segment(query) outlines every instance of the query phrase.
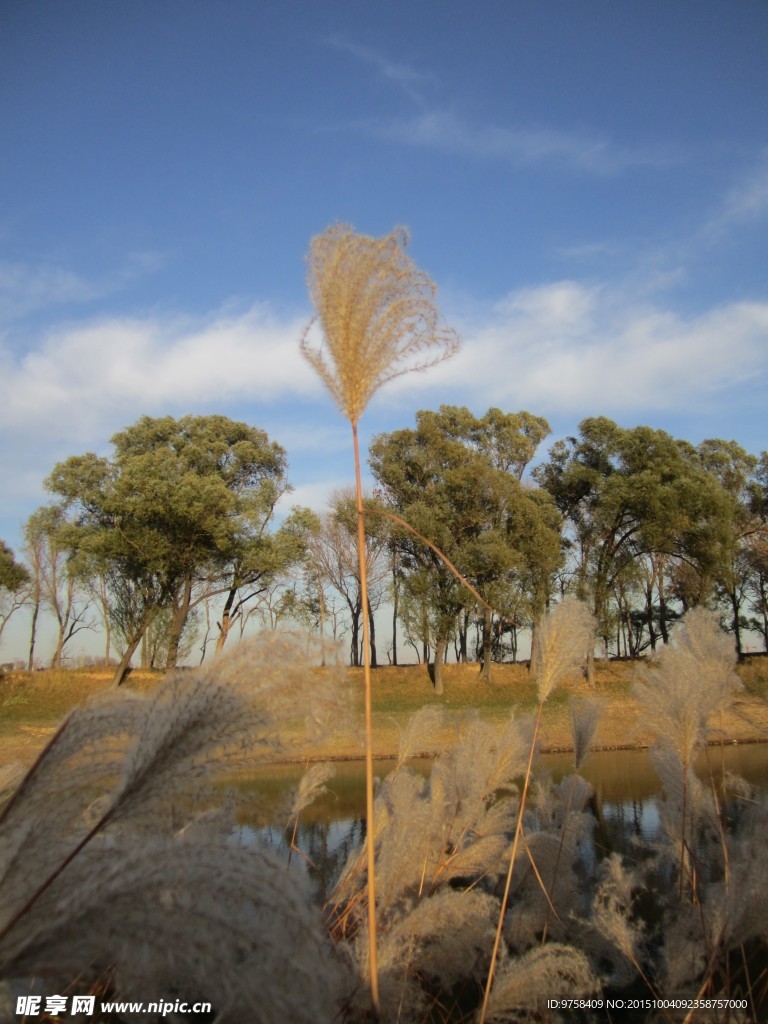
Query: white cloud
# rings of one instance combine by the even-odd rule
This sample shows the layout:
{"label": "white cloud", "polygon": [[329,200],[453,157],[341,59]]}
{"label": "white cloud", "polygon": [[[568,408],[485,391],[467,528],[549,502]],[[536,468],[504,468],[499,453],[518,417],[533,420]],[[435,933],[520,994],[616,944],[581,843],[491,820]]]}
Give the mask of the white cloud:
{"label": "white cloud", "polygon": [[18,317],[40,308],[55,304],[86,302],[98,297],[102,290],[98,286],[70,270],[52,265],[34,265],[3,260],[0,264],[0,321]]}
{"label": "white cloud", "polygon": [[[7,481],[0,502],[0,522],[8,540],[41,496],[40,483],[56,461],[78,450],[106,451],[109,436],[143,414],[162,415],[214,410],[240,418],[248,403],[260,403],[258,419],[288,451],[291,479],[301,486],[281,503],[285,512],[294,503],[321,509],[333,484],[316,482],[319,475],[347,481],[348,427],[297,348],[306,319],[277,316],[263,305],[240,313],[214,313],[203,322],[177,318],[114,318],[50,330],[38,347],[21,357],[0,348],[4,400],[0,407],[0,479]],[[666,413],[682,416],[730,408],[749,418],[744,385],[764,387],[768,374],[768,302],[732,302],[685,315],[658,300],[644,303],[616,286],[566,280],[513,291],[491,310],[455,323],[464,340],[460,354],[426,374],[408,374],[381,389],[363,425],[366,430],[391,430],[411,422],[416,409],[447,403],[466,404],[480,411],[494,405],[511,410],[524,408],[549,417],[580,419],[588,415],[628,416],[656,423]]]}
{"label": "white cloud", "polygon": [[[276,409],[280,420],[292,422],[296,439],[302,432],[299,415],[292,416],[291,402],[322,394],[322,387],[307,363],[300,356],[298,342],[307,319],[277,316],[264,306],[257,305],[240,313],[216,313],[203,320],[148,316],[142,318],[114,317],[50,329],[37,347],[20,356],[0,344],[0,373],[3,383],[3,400],[0,404],[0,478],[6,483],[0,494],[0,536],[13,537],[34,505],[44,499],[41,482],[56,462],[81,449],[107,453],[109,438],[114,432],[143,415],[176,415],[209,410],[230,414],[253,402],[261,402],[260,420]],[[303,449],[310,450],[318,432],[308,424]],[[284,435],[275,432],[275,439],[286,446]]]}
{"label": "white cloud", "polygon": [[183,409],[186,405],[251,398],[267,402],[285,397],[318,393],[319,384],[297,349],[305,320],[280,320],[263,306],[256,306],[239,315],[216,315],[202,323],[153,317],[134,319],[116,317],[52,330],[39,347],[17,360],[8,351],[0,353],[5,372],[6,399],[0,411],[0,427],[8,431],[44,431],[56,422],[64,430],[68,424],[84,423],[90,432],[95,421],[122,422],[126,414]]}
{"label": "white cloud", "polygon": [[733,219],[748,220],[765,215],[768,211],[768,147],[762,151],[760,159],[756,165],[750,172],[728,195],[726,201],[726,214]]}
{"label": "white cloud", "polygon": [[333,492],[349,486],[349,478],[340,477],[328,481],[302,484],[294,488],[294,490],[282,496],[277,506],[278,516],[287,516],[293,506],[307,507],[318,513],[328,512],[330,499]]}
{"label": "white cloud", "polygon": [[[688,316],[661,306],[635,306],[624,294],[607,286],[592,287],[568,280],[512,292],[483,323],[458,325],[465,343],[457,357],[431,372],[430,389],[443,401],[458,400],[481,407],[526,408],[542,414],[583,415],[667,412],[696,412],[708,404],[736,399],[739,385],[768,377],[768,302],[730,303]],[[413,378],[402,378],[400,392],[419,386]]]}

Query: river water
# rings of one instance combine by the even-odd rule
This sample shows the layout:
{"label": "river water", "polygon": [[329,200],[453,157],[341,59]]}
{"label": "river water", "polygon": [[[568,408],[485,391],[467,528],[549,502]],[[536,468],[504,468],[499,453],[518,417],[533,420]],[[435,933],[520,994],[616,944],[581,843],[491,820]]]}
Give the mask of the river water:
{"label": "river water", "polygon": [[[658,828],[657,799],[660,793],[660,781],[645,750],[596,751],[588,759],[580,772],[594,788],[593,808],[598,816],[600,842],[613,851],[627,851],[635,839],[652,840]],[[316,893],[321,900],[327,896],[351,850],[365,837],[365,770],[363,761],[338,762],[335,775],[326,784],[328,791],[300,815],[295,842],[306,859]],[[277,765],[257,771],[251,779],[238,785],[243,799],[239,833],[244,842],[264,841],[288,853],[293,822],[289,820],[286,807],[305,770],[303,765]],[[697,770],[701,776],[719,781],[725,773],[731,773],[760,788],[768,791],[768,744],[710,746],[698,759]],[[572,754],[545,754],[538,760],[539,770],[549,773],[554,782],[573,771]],[[394,761],[379,761],[374,770],[382,778],[392,770]],[[411,762],[411,766],[428,774],[431,760]]]}

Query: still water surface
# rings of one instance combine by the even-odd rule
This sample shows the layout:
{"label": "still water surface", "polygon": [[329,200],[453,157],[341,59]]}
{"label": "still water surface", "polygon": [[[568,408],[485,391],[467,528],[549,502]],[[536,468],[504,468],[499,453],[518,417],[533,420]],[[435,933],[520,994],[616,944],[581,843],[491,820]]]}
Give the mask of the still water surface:
{"label": "still water surface", "polygon": [[[658,828],[657,800],[661,784],[646,751],[597,751],[588,758],[580,773],[593,785],[601,844],[612,850],[627,851],[635,839],[652,840]],[[365,770],[363,762],[338,762],[335,776],[326,783],[328,792],[301,814],[295,842],[313,866],[309,872],[321,900],[327,895],[351,850],[365,837]],[[287,851],[292,824],[285,815],[290,797],[306,769],[301,765],[281,765],[263,769],[240,787],[245,798],[241,815],[240,837],[244,842],[266,841]],[[721,779],[724,773],[731,773],[768,792],[768,744],[713,746],[700,756],[696,769],[702,777]],[[544,754],[539,760],[539,772],[548,772],[554,782],[573,771],[572,754]],[[375,766],[376,775],[383,778],[395,767],[393,761],[380,761]],[[428,774],[432,762],[423,760],[410,765]]]}

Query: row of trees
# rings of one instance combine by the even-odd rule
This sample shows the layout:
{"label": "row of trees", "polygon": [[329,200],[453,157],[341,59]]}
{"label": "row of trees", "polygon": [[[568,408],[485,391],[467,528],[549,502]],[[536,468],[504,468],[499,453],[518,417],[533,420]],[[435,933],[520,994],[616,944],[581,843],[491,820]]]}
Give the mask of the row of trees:
{"label": "row of trees", "polygon": [[0,556],[0,633],[11,616],[26,604],[31,614],[29,664],[33,664],[40,611],[46,608],[57,629],[52,665],[60,666],[68,642],[82,630],[102,625],[106,658],[113,647],[122,653],[114,677],[120,683],[138,649],[145,663],[173,667],[198,641],[203,656],[210,643],[220,650],[236,623],[241,629],[255,611],[267,626],[291,618],[335,640],[347,638],[352,664],[360,664],[363,616],[368,618],[372,664],[378,664],[375,611],[391,606],[391,639],[386,657],[396,665],[404,644],[419,660],[432,661],[436,690],[442,690],[442,665],[451,646],[458,660],[479,660],[486,679],[493,661],[517,657],[519,629],[532,629],[554,595],[573,593],[591,605],[606,653],[635,657],[667,640],[671,623],[690,607],[703,604],[718,606],[741,654],[746,630],[758,633],[768,651],[768,455],[752,456],[735,443],[711,439],[696,447],[645,426],[625,430],[606,418],[587,419],[524,478],[550,428],[545,420],[526,412],[507,414],[493,408],[479,418],[463,407],[418,412],[415,427],[380,435],[372,442],[369,461],[377,488],[366,500],[369,605],[364,610],[356,547],[356,512],[353,492],[336,493],[324,517],[298,507],[276,528],[275,503],[289,491],[285,451],[259,429],[220,416],[143,419],[113,437],[113,457],[75,456],[57,465],[46,482],[53,501],[29,517],[22,564],[4,544]]}

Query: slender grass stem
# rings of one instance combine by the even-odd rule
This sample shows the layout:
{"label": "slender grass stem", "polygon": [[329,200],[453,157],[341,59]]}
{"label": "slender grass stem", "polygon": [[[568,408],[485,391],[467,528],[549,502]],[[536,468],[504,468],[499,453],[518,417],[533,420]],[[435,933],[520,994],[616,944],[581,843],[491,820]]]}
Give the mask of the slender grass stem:
{"label": "slender grass stem", "polygon": [[478,1024],[485,1024],[490,996],[503,929],[503,924],[509,897],[515,860],[522,830],[523,817],[531,775],[543,705],[541,700],[538,705],[527,766],[517,819],[515,832],[511,851],[503,896],[499,914],[499,919],[488,974],[481,1011]]}
{"label": "slender grass stem", "polygon": [[357,422],[352,420],[358,529],[358,553],[363,625],[363,654],[365,701],[366,788],[367,870],[370,980],[372,1004],[377,1018],[379,1014],[379,1003],[375,882],[375,865],[373,779],[372,694],[368,608],[367,567],[365,545],[365,529]]}

